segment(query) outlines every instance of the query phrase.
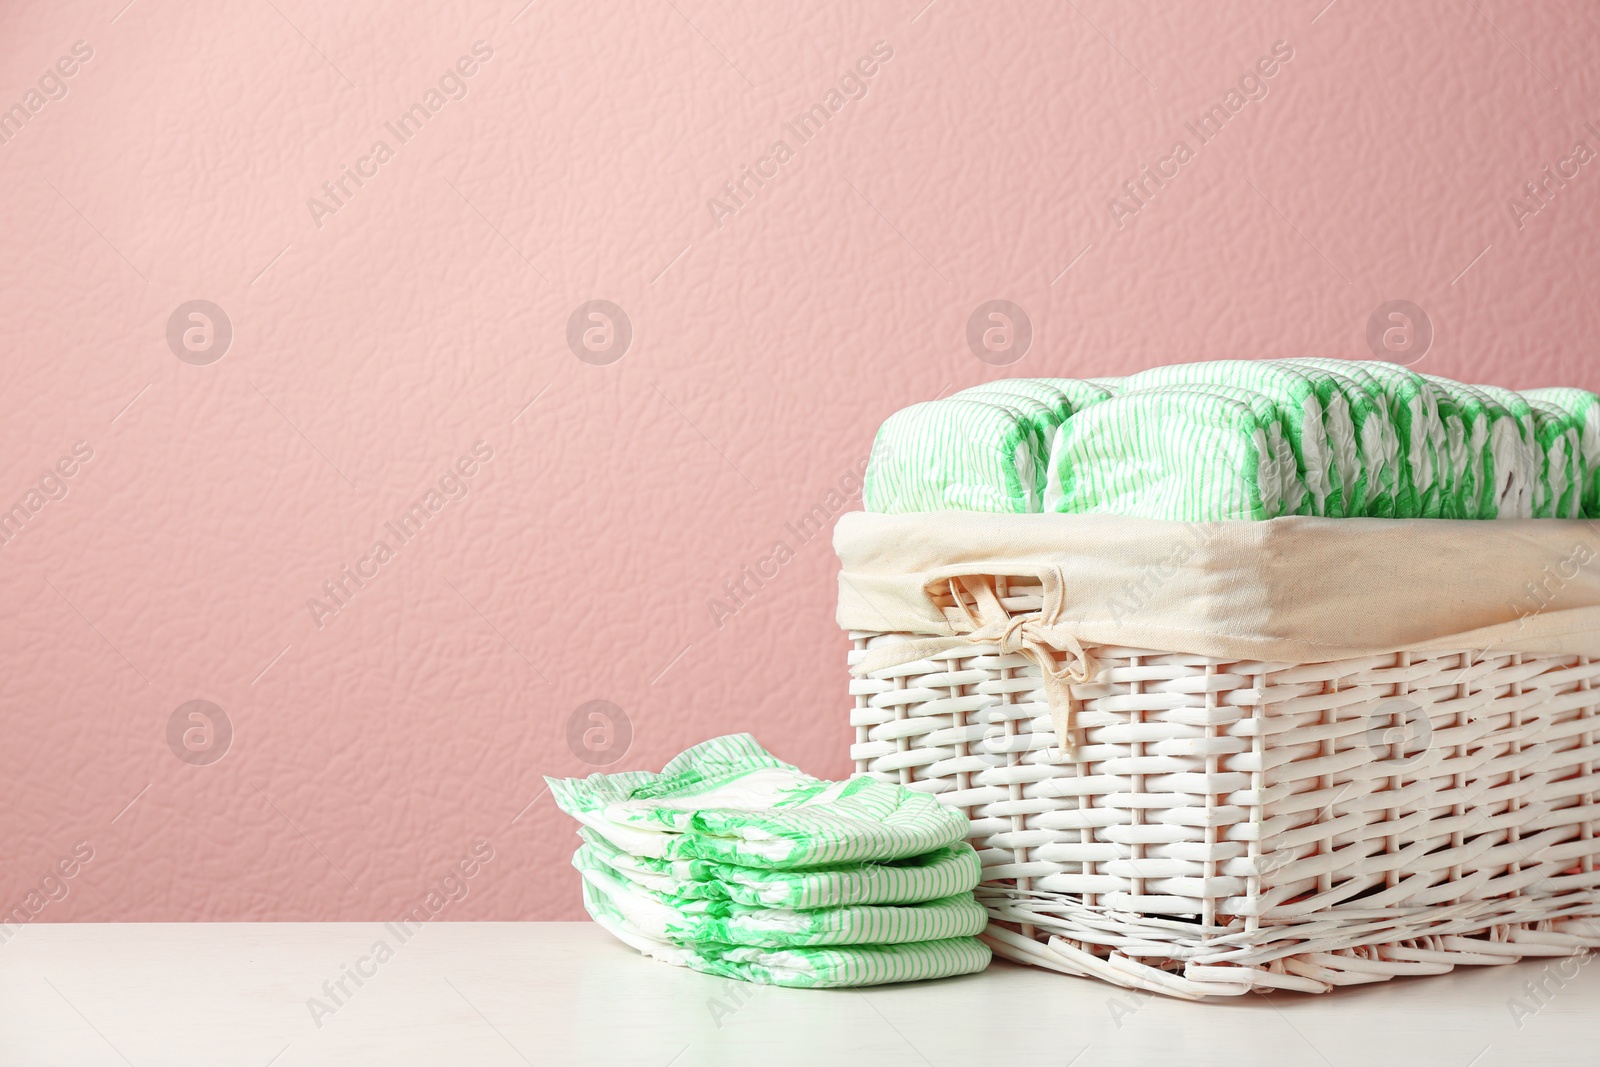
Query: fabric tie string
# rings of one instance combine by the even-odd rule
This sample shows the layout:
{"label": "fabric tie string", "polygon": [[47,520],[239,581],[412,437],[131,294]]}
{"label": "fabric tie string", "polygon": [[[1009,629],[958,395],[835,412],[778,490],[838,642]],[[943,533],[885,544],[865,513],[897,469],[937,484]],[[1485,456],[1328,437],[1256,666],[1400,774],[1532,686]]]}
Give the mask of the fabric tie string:
{"label": "fabric tie string", "polygon": [[975,645],[995,644],[1002,655],[1020,654],[1039,666],[1043,681],[1042,686],[1060,749],[1070,754],[1076,751],[1076,705],[1071,686],[1089,681],[1096,671],[1093,659],[1075,636],[1058,621],[1064,603],[1065,577],[1059,565],[1036,574],[1042,585],[1041,610],[1012,617],[1001,602],[991,575],[960,575],[929,583],[925,590],[930,598],[947,588],[961,614],[952,627],[960,632],[951,635],[923,637],[873,648],[851,669],[858,677]]}

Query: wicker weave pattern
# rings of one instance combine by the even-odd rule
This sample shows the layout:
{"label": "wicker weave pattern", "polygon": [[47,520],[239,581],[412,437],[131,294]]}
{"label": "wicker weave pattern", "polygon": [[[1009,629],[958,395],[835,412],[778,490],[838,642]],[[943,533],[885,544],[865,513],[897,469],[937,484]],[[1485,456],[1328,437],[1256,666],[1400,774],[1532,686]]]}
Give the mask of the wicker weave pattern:
{"label": "wicker weave pattern", "polygon": [[[1013,960],[1191,999],[1279,988],[1323,992],[1335,986],[1600,947],[1600,776],[1600,660],[1489,652],[1412,653],[1328,663],[1233,662],[1129,648],[1094,647],[1100,671],[1093,684],[1074,686],[1080,747],[1074,762],[1059,752],[1034,664],[976,645],[853,680],[856,770],[932,793],[968,814],[984,865],[980,896],[992,916],[987,941]],[[852,663],[878,642],[905,640],[908,635],[853,632]]]}

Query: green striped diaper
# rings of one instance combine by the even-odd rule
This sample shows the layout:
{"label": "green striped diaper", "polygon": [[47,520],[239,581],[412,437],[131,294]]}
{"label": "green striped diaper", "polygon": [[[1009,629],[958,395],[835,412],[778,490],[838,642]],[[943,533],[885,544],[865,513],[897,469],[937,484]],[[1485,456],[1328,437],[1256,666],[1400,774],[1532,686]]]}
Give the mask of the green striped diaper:
{"label": "green striped diaper", "polygon": [[1534,398],[1529,400],[1534,422],[1536,472],[1532,510],[1533,518],[1575,518],[1581,515],[1584,473],[1581,445],[1583,418],[1557,405]]}
{"label": "green striped diaper", "polygon": [[1048,415],[1034,414],[1034,420],[1046,431],[1042,434],[1043,448],[1035,452],[1036,473],[1044,477],[1042,493],[1042,510],[1050,510],[1053,502],[1059,495],[1059,488],[1049,476],[1052,458],[1059,443],[1059,427],[1076,412],[1106,399],[1110,394],[1102,389],[1084,382],[1067,379],[1009,379],[992,382],[956,393],[956,397],[1000,402],[1021,397],[1046,405]]}
{"label": "green striped diaper", "polygon": [[706,741],[673,758],[659,774],[641,771],[547,780],[558,807],[621,849],[636,855],[660,859],[705,859],[751,867],[781,869],[903,859],[963,841],[970,827],[965,816],[928,795],[866,777],[836,783],[817,779],[770,755],[747,733]]}
{"label": "green striped diaper", "polygon": [[587,845],[576,853],[573,863],[591,889],[604,895],[644,936],[680,944],[703,942],[776,948],[833,945],[897,944],[976,936],[987,926],[987,914],[970,891],[933,901],[896,905],[856,905],[808,910],[757,907],[717,900],[674,901],[616,875],[608,865],[588,853]]}
{"label": "green striped diaper", "polygon": [[1456,489],[1455,498],[1460,514],[1452,516],[1448,501],[1444,516],[1471,519],[1492,519],[1498,517],[1499,505],[1495,485],[1494,463],[1488,449],[1491,420],[1484,399],[1460,383],[1433,376],[1426,376],[1437,390],[1442,420],[1446,428],[1452,458],[1451,463]]}
{"label": "green striped diaper", "polygon": [[806,909],[846,906],[915,903],[971,892],[981,879],[981,866],[974,848],[965,841],[918,856],[897,860],[786,870],[751,868],[705,860],[664,860],[636,856],[618,849],[596,831],[584,826],[579,830],[591,859],[605,864],[617,875],[676,903],[700,900],[725,900],[756,907]]}
{"label": "green striped diaper", "polygon": [[1071,407],[1071,413],[1077,413],[1111,398],[1120,392],[1123,379],[1097,379],[1083,380],[1063,378],[1040,378],[1027,380],[1053,389],[1061,393]]}
{"label": "green striped diaper", "polygon": [[1109,513],[1139,517],[1193,521],[1271,518],[1283,514],[1287,499],[1296,499],[1292,487],[1303,493],[1291,452],[1283,441],[1281,416],[1265,396],[1223,387],[1173,386],[1126,392],[1072,417],[1063,429],[1057,468],[1063,495],[1055,510],[1070,513]]}
{"label": "green striped diaper", "polygon": [[[1285,504],[1287,514],[1329,515],[1330,495],[1336,495],[1339,475],[1333,463],[1333,451],[1324,417],[1322,400],[1309,373],[1271,361],[1224,360],[1160,367],[1131,376],[1125,380],[1125,391],[1184,384],[1231,387],[1259,392],[1274,404],[1282,420],[1282,433],[1292,452],[1298,476],[1305,489],[1305,497],[1296,505]],[[1331,506],[1338,507],[1337,494]]]}
{"label": "green striped diaper", "polygon": [[973,388],[954,395],[951,399],[991,405],[1011,412],[1026,429],[1029,453],[1027,465],[1033,476],[1032,484],[1026,488],[1028,510],[1039,510],[1045,483],[1045,463],[1058,428],[1065,417],[1063,399],[1052,390],[1031,390],[1026,380],[1014,380],[1008,387],[1003,383]]}
{"label": "green striped diaper", "polygon": [[1440,517],[1443,511],[1444,484],[1441,454],[1448,456],[1448,438],[1439,414],[1437,389],[1427,379],[1398,365],[1380,361],[1362,362],[1360,369],[1382,390],[1396,438],[1398,459],[1395,517]]}
{"label": "green striped diaper", "polygon": [[895,944],[787,947],[742,946],[711,942],[678,943],[651,937],[632,923],[622,904],[604,895],[586,879],[582,882],[585,908],[600,926],[645,956],[704,973],[761,984],[805,988],[853,987],[941,978],[983,971],[992,956],[987,946],[974,936]]}
{"label": "green striped diaper", "polygon": [[1440,517],[1448,519],[1475,519],[1479,517],[1477,506],[1478,486],[1481,476],[1481,466],[1470,441],[1471,426],[1463,414],[1453,393],[1445,388],[1439,379],[1428,378],[1429,384],[1433,387],[1445,444],[1440,460],[1444,490],[1442,494]]}
{"label": "green striped diaper", "polygon": [[[1123,379],[1080,380],[1061,378],[1041,378],[1028,381],[1058,391],[1064,398],[1069,407],[1068,420],[1074,414],[1084,411],[1115,396]],[[1046,484],[1041,510],[1054,511],[1061,498],[1058,463],[1064,440],[1059,427],[1045,462]]]}
{"label": "green striped diaper", "polygon": [[1360,390],[1352,383],[1338,375],[1311,367],[1300,367],[1287,360],[1276,360],[1276,364],[1288,371],[1304,374],[1320,404],[1329,453],[1329,471],[1330,489],[1320,513],[1328,518],[1363,514],[1368,490],[1368,481],[1349,395]]}
{"label": "green striped diaper", "polygon": [[1475,477],[1476,519],[1531,518],[1533,510],[1533,483],[1536,479],[1534,456],[1535,447],[1532,409],[1526,400],[1508,390],[1466,384],[1429,375],[1429,380],[1451,398],[1464,426]]}
{"label": "green striped diaper", "polygon": [[983,400],[989,402],[998,401],[1003,404],[1017,398],[1023,398],[1044,406],[1054,420],[1049,425],[1050,433],[1075,411],[1074,405],[1061,390],[1035,379],[1004,379],[966,389],[953,394],[954,398]]}
{"label": "green striped diaper", "polygon": [[1504,451],[1504,461],[1497,456],[1497,476],[1505,486],[1500,495],[1499,518],[1532,518],[1536,483],[1542,462],[1539,452],[1534,416],[1531,404],[1518,393],[1508,389],[1481,384],[1470,386],[1505,411],[1505,420],[1490,426],[1490,452]]}
{"label": "green striped diaper", "polygon": [[1040,481],[1035,459],[1036,431],[1012,408],[978,400],[949,398],[914,405],[892,414],[881,426],[864,480],[863,497],[868,510],[884,513],[960,510],[991,512],[1025,512],[1038,510]]}
{"label": "green striped diaper", "polygon": [[1522,395],[1532,404],[1541,403],[1555,407],[1565,412],[1572,418],[1574,427],[1578,431],[1580,458],[1580,510],[1583,517],[1600,518],[1600,397],[1588,391],[1572,388],[1543,388],[1524,391]]}
{"label": "green striped diaper", "polygon": [[1327,376],[1318,383],[1325,403],[1342,425],[1347,417],[1356,459],[1353,480],[1354,490],[1345,494],[1344,516],[1396,517],[1396,506],[1403,493],[1399,440],[1389,408],[1387,395],[1378,381],[1355,361],[1314,358],[1293,358],[1278,362]]}

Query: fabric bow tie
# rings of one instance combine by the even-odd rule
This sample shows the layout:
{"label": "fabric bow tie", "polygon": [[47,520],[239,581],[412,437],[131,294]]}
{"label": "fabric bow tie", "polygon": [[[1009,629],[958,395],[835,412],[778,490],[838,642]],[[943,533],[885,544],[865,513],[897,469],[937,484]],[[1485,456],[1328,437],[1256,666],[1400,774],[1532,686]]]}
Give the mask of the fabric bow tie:
{"label": "fabric bow tie", "polygon": [[1059,565],[1036,575],[1042,585],[1042,603],[1039,611],[1012,616],[1002,603],[990,575],[960,575],[932,582],[925,589],[930,599],[947,588],[960,613],[951,626],[958,632],[948,636],[917,637],[908,641],[873,647],[851,670],[859,676],[977,645],[995,645],[1002,655],[1019,654],[1034,662],[1041,670],[1043,689],[1060,749],[1069,754],[1076,752],[1076,703],[1071,686],[1088,682],[1095,674],[1095,662],[1076,637],[1058,621],[1063,606],[1065,578]]}

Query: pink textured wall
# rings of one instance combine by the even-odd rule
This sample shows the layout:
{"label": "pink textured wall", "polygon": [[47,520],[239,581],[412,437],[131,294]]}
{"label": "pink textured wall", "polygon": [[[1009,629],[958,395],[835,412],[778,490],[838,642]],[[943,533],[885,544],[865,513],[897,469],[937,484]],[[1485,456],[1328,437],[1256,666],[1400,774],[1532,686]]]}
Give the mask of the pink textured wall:
{"label": "pink textured wall", "polygon": [[[833,557],[802,516],[842,511],[877,423],[898,406],[1001,375],[1109,375],[1182,359],[1301,354],[1364,356],[1373,311],[1396,299],[1424,309],[1433,338],[1402,353],[1422,370],[1516,386],[1569,383],[1597,388],[1600,18],[1584,3],[1278,4],[839,2],[785,5],[683,0],[580,4],[429,0],[408,4],[15,0],[0,7],[0,273],[7,353],[0,363],[0,507],[20,507],[0,544],[1,908],[36,921],[392,918],[434,893],[442,919],[576,918],[572,828],[542,792],[542,775],[649,766],[710,735],[750,729],[781,755],[829,776],[848,771],[843,639],[832,624]],[[1032,338],[1008,368],[980,358],[967,344],[969,318],[990,299],[1021,307]],[[586,735],[590,701],[611,701],[630,724]],[[725,590],[749,566],[771,577],[734,601]],[[623,309],[608,320],[578,313],[592,299]]]}

